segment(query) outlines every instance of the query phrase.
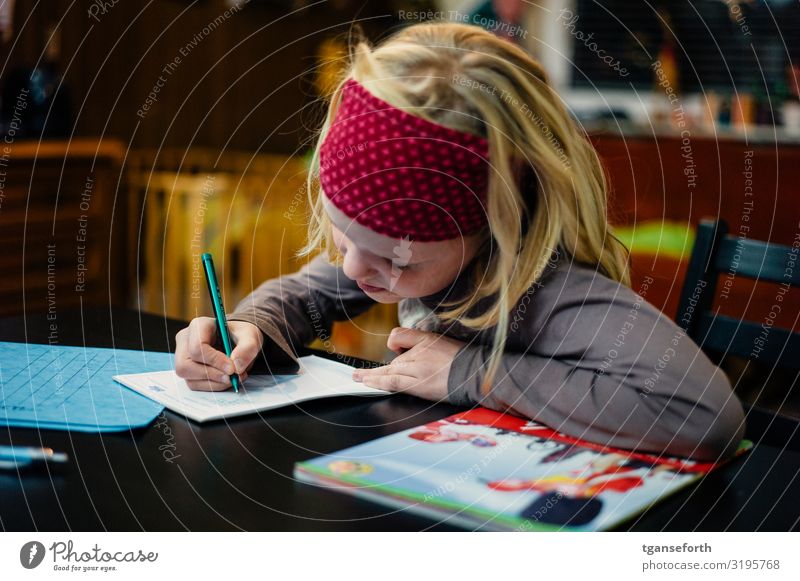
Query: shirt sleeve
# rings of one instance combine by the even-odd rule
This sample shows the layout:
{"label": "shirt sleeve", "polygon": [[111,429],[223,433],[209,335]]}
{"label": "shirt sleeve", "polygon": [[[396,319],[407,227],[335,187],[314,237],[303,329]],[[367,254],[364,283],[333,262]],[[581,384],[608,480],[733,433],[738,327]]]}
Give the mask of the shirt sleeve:
{"label": "shirt sleeve", "polygon": [[345,320],[367,311],[375,302],[351,280],[343,274],[341,267],[331,264],[323,253],[317,256],[295,273],[266,281],[238,303],[234,311],[227,316],[228,320],[249,322],[257,326],[265,336],[263,350],[266,360],[277,365],[297,364],[297,354],[294,346],[304,346],[319,338],[325,341],[330,339],[333,322]]}
{"label": "shirt sleeve", "polygon": [[743,437],[744,419],[742,408],[726,376],[677,325],[631,290],[620,285],[621,292],[606,297],[560,289],[567,298],[554,305],[528,343],[517,352],[505,352],[489,393],[481,393],[480,386],[490,353],[487,345],[467,344],[455,356],[448,379],[448,400],[459,405],[481,404],[486,407],[527,417],[569,435],[610,446],[711,461],[731,457]]}

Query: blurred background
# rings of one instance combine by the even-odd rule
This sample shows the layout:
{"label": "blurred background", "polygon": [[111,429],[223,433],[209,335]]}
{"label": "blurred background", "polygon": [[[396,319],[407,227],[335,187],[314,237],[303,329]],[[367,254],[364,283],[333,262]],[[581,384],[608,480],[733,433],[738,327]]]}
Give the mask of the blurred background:
{"label": "blurred background", "polygon": [[[559,92],[600,153],[612,184],[611,217],[617,234],[633,251],[633,288],[674,319],[698,223],[703,218],[724,218],[732,234],[791,246],[800,240],[800,89],[800,4],[795,0],[539,0],[454,1],[130,0],[0,0],[0,315],[46,312],[55,319],[66,309],[114,306],[132,308],[185,320],[211,313],[199,258],[204,251],[214,252],[228,310],[263,280],[293,272],[303,263],[293,255],[305,238],[307,161],[312,137],[324,114],[324,99],[341,69],[354,24],[374,42],[405,26],[424,20],[455,20],[485,27],[539,57]],[[773,317],[777,286],[732,277],[714,304],[720,313],[797,330],[800,296],[791,288]],[[396,308],[381,306],[353,321],[336,325],[331,341],[336,350],[373,359],[385,357],[385,333],[396,324]],[[797,384],[797,376],[729,359],[722,362],[741,397],[779,406]]]}

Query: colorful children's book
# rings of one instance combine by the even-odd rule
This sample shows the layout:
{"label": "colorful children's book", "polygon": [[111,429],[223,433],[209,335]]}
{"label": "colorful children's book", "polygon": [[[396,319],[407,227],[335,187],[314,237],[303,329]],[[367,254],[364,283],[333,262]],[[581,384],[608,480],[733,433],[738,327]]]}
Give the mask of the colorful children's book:
{"label": "colorful children's book", "polygon": [[[609,529],[634,516],[666,496],[700,479],[718,465],[611,448],[576,439],[535,422],[479,408],[385,437],[332,454],[296,464],[294,474],[299,480],[327,488],[356,495],[389,506],[428,516],[440,521],[472,529],[597,531]],[[736,455],[745,453],[753,444],[743,440]]]}

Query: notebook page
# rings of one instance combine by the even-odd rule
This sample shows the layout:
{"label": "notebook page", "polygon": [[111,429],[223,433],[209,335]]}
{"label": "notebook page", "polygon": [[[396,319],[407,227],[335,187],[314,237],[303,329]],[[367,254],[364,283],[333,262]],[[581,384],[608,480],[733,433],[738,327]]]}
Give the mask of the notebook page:
{"label": "notebook page", "polygon": [[316,356],[312,355],[299,358],[300,368],[299,373],[283,375],[259,375],[249,376],[244,383],[244,389],[237,393],[230,389],[223,392],[192,391],[173,371],[114,376],[115,380],[178,413],[200,422],[268,410],[308,400],[345,395],[388,395],[385,391],[368,387],[351,379],[352,367]]}

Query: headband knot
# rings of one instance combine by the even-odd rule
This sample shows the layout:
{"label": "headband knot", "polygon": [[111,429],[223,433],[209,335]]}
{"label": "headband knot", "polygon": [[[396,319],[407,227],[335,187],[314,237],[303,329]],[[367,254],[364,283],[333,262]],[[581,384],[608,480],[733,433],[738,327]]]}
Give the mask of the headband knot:
{"label": "headband knot", "polygon": [[341,101],[334,120],[320,148],[320,184],[324,194],[344,214],[376,232],[392,237],[423,241],[439,241],[476,233],[487,224],[485,202],[488,179],[488,142],[481,136],[449,128],[408,113],[376,97],[354,79],[349,79],[343,86]]}

